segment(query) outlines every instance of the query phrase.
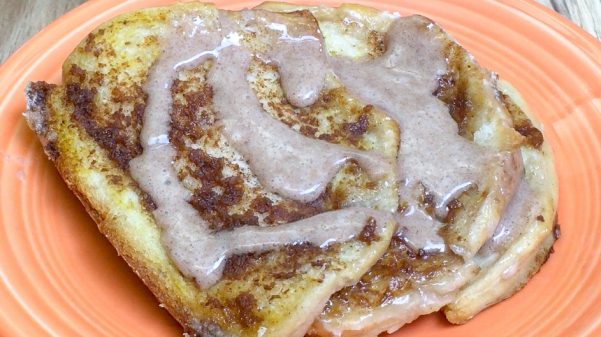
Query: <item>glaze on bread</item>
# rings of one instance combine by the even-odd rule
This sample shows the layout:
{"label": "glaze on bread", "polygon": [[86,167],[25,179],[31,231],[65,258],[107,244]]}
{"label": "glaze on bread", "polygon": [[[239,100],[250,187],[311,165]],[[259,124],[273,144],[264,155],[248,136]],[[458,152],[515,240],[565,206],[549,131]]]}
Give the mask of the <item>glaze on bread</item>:
{"label": "glaze on bread", "polygon": [[132,12],[109,21],[90,34],[64,62],[62,86],[40,82],[29,84],[27,120],[68,185],[78,196],[103,233],[186,331],[203,336],[293,336],[314,335],[375,336],[382,331],[393,331],[421,315],[443,308],[451,322],[464,322],[479,311],[517,291],[542,265],[554,240],[552,234],[557,194],[551,155],[539,129],[521,109],[525,106],[511,89],[497,87],[496,76],[481,67],[434,22],[419,16],[406,17],[353,5],[330,8],[268,3],[255,10],[228,12],[197,2]]}

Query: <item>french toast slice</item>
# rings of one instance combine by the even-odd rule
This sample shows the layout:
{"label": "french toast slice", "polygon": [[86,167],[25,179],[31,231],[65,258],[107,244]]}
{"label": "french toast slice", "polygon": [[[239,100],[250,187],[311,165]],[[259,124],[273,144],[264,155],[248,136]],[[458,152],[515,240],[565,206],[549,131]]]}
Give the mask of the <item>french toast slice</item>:
{"label": "french toast slice", "polygon": [[[477,277],[461,289],[453,301],[443,308],[448,321],[457,324],[464,323],[482,310],[509,297],[524,287],[526,283],[536,273],[549,257],[554,241],[560,237],[560,230],[556,223],[556,210],[558,199],[558,186],[551,148],[542,138],[542,134],[535,130],[542,129],[530,113],[518,92],[508,82],[500,82],[499,87],[504,102],[510,112],[515,125],[528,139],[521,149],[525,172],[524,177],[518,190],[493,236],[478,253],[477,257],[481,270]],[[518,214],[522,221],[516,222],[512,214]]]}
{"label": "french toast slice", "polygon": [[[406,207],[392,176],[375,179],[355,160],[344,163],[318,198],[309,202],[291,199],[265,188],[245,157],[228,138],[215,111],[210,75],[215,63],[209,60],[178,72],[170,87],[171,121],[168,139],[175,149],[173,164],[178,180],[191,193],[188,202],[215,232],[234,231],[247,225],[270,228],[308,219],[329,211],[360,207],[395,213],[402,230],[387,216],[373,228],[369,220],[359,236],[321,248],[302,243],[262,252],[238,254],[227,259],[221,280],[206,290],[178,267],[161,241],[161,227],[153,217],[155,201],[128,172],[130,161],[144,151],[140,138],[148,97],[143,85],[162,52],[160,40],[172,24],[193,16],[208,26],[220,26],[224,17],[211,5],[189,3],[131,13],[112,20],[91,33],[65,62],[61,87],[38,82],[29,85],[27,119],[70,188],[77,194],[104,234],[158,298],[187,331],[204,336],[303,336],[317,316],[309,335],[375,336],[382,331],[393,331],[421,315],[444,308],[448,318],[455,323],[464,322],[480,310],[516,292],[542,264],[554,240],[551,234],[556,202],[556,189],[542,186],[537,174],[553,182],[552,158],[540,132],[522,112],[523,104],[501,95],[493,75],[476,64],[471,56],[430,20],[419,17],[405,19],[411,32],[435,42],[449,62],[427,95],[447,106],[461,138],[495,153],[498,158],[480,183],[456,196],[444,216],[434,215],[428,185],[422,184],[419,208],[440,223],[436,234],[447,248],[441,252],[427,251],[407,241],[403,212]],[[394,162],[404,133],[383,108],[366,101],[349,87],[342,73],[327,73],[317,101],[306,107],[296,107],[288,97],[276,64],[255,56],[250,63],[246,78],[264,112],[304,137],[379,155]],[[276,25],[303,26],[323,35],[323,46],[330,57],[373,60],[387,53],[387,32],[399,16],[356,5],[344,5],[338,8],[309,7],[269,2],[258,7],[278,13]],[[525,184],[536,186],[529,199],[541,202],[540,212],[530,214],[527,223],[512,227],[512,239],[496,245],[495,235],[504,228],[503,213],[512,208],[511,198]],[[259,52],[267,47],[261,30],[242,35],[242,43]],[[485,287],[495,280],[503,285],[494,289]],[[418,48],[411,57],[420,58]]]}
{"label": "french toast slice", "polygon": [[511,296],[525,286],[547,260],[552,251],[553,244],[560,234],[555,222],[558,192],[552,153],[548,144],[541,141],[540,134],[531,129],[536,122],[526,112],[525,104],[516,91],[507,82],[500,82],[499,86],[505,103],[517,125],[521,125],[532,133],[520,149],[524,164],[524,174],[514,195],[493,235],[471,260],[463,260],[451,254],[439,254],[419,256],[419,252],[412,251],[395,236],[389,249],[375,266],[355,285],[343,289],[332,296],[325,311],[312,327],[310,336],[376,336],[383,331],[392,332],[422,315],[442,309],[448,321],[455,324],[466,323],[479,312]]}
{"label": "french toast slice", "polygon": [[[504,166],[489,175],[489,180],[477,190],[469,190],[459,197],[455,205],[462,205],[449,211],[445,226],[440,230],[452,251],[441,254],[426,254],[412,249],[398,237],[394,238],[390,248],[375,266],[357,284],[340,291],[331,298],[325,311],[313,326],[311,334],[318,336],[375,336],[384,331],[392,332],[421,315],[436,311],[444,306],[447,317],[452,323],[463,323],[483,309],[509,296],[522,287],[544,262],[555,239],[552,234],[557,200],[557,188],[550,149],[543,141],[542,134],[523,111],[526,107],[520,99],[516,105],[509,96],[516,97],[513,88],[502,81],[497,89],[497,77],[478,65],[470,54],[431,22],[425,20],[424,25],[435,32],[430,39],[439,39],[447,62],[447,72],[439,78],[439,83],[433,94],[447,105],[462,137],[482,146],[512,153],[513,172],[504,172]],[[358,59],[379,57],[386,49],[386,33],[395,15],[355,5],[343,5],[339,8],[307,7],[278,3],[265,3],[260,7],[275,11],[287,11],[309,8],[318,20],[330,53]],[[501,221],[506,211],[513,212],[517,201],[511,202],[515,193],[523,194],[524,185],[535,185],[535,192],[520,199],[530,214],[520,219],[520,224],[509,228],[506,224],[516,219]],[[502,245],[493,245],[500,234],[513,238]],[[419,58],[420,48],[408,57]],[[398,222],[403,228],[403,218]]]}
{"label": "french toast slice", "polygon": [[[194,279],[184,276],[170,256],[162,241],[161,228],[153,216],[154,202],[131,177],[128,169],[130,160],[143,152],[139,140],[147,98],[142,86],[160,51],[159,37],[172,21],[187,15],[193,15],[216,24],[218,15],[214,6],[197,3],[187,3],[164,8],[147,9],[118,17],[102,25],[88,36],[68,58],[63,67],[63,84],[31,83],[27,89],[27,120],[40,139],[47,155],[55,164],[67,184],[80,199],[103,233],[164,306],[184,327],[187,332],[204,336],[302,336],[333,292],[358,280],[386,250],[397,224],[391,219],[375,223],[368,220],[362,232],[348,241],[334,243],[323,248],[301,243],[261,252],[233,255],[226,261],[221,280],[209,288],[201,288]],[[371,179],[355,162],[349,162],[340,169],[319,199],[309,203],[286,199],[263,188],[243,157],[222,136],[211,106],[212,95],[205,82],[211,63],[207,62],[181,72],[169,90],[173,99],[172,126],[169,137],[177,150],[174,165],[181,183],[191,192],[190,204],[218,231],[227,231],[249,224],[268,228],[350,205],[359,205],[385,209],[397,203],[393,184]],[[367,150],[394,157],[389,148],[398,146],[398,127],[383,114],[366,109],[355,102],[348,102],[349,110],[341,111],[326,131],[332,130],[332,141],[359,150]],[[282,16],[309,26],[316,24],[311,14],[301,12]],[[346,100],[344,93],[334,88],[326,96],[332,100]],[[325,108],[313,108],[310,114],[319,117]],[[360,117],[368,121],[368,126],[358,122]]]}

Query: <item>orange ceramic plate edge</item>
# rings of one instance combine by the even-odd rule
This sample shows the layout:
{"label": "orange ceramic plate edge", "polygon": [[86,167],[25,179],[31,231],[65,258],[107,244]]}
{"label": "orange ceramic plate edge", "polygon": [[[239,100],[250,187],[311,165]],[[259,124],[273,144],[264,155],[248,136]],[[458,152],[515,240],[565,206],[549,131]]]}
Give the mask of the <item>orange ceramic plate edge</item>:
{"label": "orange ceramic plate edge", "polygon": [[[543,123],[547,139],[554,149],[560,184],[559,221],[564,232],[550,260],[524,290],[512,298],[482,313],[466,325],[456,327],[445,323],[439,314],[424,317],[402,329],[395,336],[425,335],[452,336],[595,336],[601,335],[601,133],[601,44],[568,20],[532,1],[505,0],[499,1],[433,1],[400,0],[383,2],[357,1],[380,9],[397,10],[403,14],[420,13],[436,19],[471,51],[482,64],[496,71],[521,91],[532,110]],[[0,67],[0,197],[0,336],[72,336],[81,335],[106,336],[161,336],[180,333],[179,328],[117,256],[47,161],[20,116],[24,106],[23,89],[28,80],[60,81],[60,66],[74,46],[97,25],[122,12],[173,2],[166,0],[140,0],[118,1],[92,0],[66,14],[32,38]],[[222,8],[252,7],[260,2],[216,2]],[[325,5],[339,5],[341,1],[325,1]],[[318,4],[316,0],[304,4]]]}

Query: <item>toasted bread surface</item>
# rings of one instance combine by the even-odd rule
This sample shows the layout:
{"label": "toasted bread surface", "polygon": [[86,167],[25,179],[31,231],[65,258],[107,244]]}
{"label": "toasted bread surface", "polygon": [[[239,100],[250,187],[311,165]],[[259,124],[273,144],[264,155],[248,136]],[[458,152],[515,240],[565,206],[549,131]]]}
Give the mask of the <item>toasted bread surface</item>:
{"label": "toasted bread surface", "polygon": [[[129,160],[142,152],[138,140],[146,97],[142,87],[148,72],[160,51],[157,37],[173,18],[192,12],[206,18],[215,17],[215,9],[208,5],[190,3],[170,7],[145,10],[122,16],[101,26],[84,40],[64,64],[64,85],[57,86],[40,83],[32,83],[28,89],[28,119],[69,187],[76,193],[108,239],[170,312],[188,331],[209,336],[232,335],[253,336],[260,332],[265,336],[302,335],[323,307],[329,295],[341,287],[354,283],[381,255],[388,245],[396,226],[393,222],[378,224],[377,236],[368,242],[358,239],[331,245],[326,249],[305,245],[293,245],[265,253],[234,256],[227,262],[223,279],[210,289],[202,290],[191,280],[184,277],[173,263],[161,242],[161,232],[152,215],[153,202],[130,177],[127,169]],[[225,142],[213,126],[214,119],[206,110],[210,98],[203,90],[203,78],[206,74],[206,64],[181,74],[172,89],[175,105],[173,134],[179,137],[176,167],[188,186],[198,197],[198,209],[220,230],[238,226],[251,220],[260,225],[271,225],[306,217],[322,211],[354,203],[385,207],[385,184],[370,181],[355,164],[348,164],[336,177],[319,203],[308,205],[281,198],[261,188],[239,154]],[[223,206],[230,195],[243,195],[225,209],[204,207],[202,191],[195,187],[209,183],[224,186],[231,181],[231,194],[215,198],[218,206]],[[363,114],[373,123],[368,134],[372,138],[380,134],[391,136],[387,142],[395,142],[396,126],[370,111]],[[359,134],[348,146],[379,151],[379,145]],[[336,120],[338,130],[345,130],[342,125],[356,122],[356,113]],[[335,92],[329,95],[334,99],[345,100],[343,94]],[[226,170],[230,171],[228,178],[220,175]],[[354,111],[362,111],[360,105]]]}

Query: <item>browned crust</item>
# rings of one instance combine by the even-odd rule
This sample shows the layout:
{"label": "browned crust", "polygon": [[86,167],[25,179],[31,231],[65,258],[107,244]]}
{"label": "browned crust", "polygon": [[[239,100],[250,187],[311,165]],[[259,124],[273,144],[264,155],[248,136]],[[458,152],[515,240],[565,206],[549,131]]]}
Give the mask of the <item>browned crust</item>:
{"label": "browned crust", "polygon": [[542,132],[532,124],[532,122],[524,112],[513,100],[510,96],[504,93],[501,93],[501,99],[510,114],[512,118],[515,130],[526,138],[525,145],[540,150],[544,140]]}
{"label": "browned crust", "polygon": [[48,123],[50,116],[46,106],[46,101],[51,90],[57,86],[43,82],[31,82],[26,89],[27,104],[29,107],[27,114],[27,121],[31,129],[35,131],[43,145],[44,153],[53,161],[57,161],[59,154],[55,143],[56,139],[56,135],[49,131],[48,127]]}
{"label": "browned crust", "polygon": [[[133,105],[133,111],[129,114],[125,114],[122,110],[112,113],[107,121],[107,116],[102,116],[102,111],[97,111],[94,100],[97,93],[95,86],[89,89],[84,87],[78,82],[71,82],[66,84],[66,93],[67,101],[75,108],[72,116],[98,144],[108,152],[109,157],[113,160],[123,169],[128,169],[129,161],[143,152],[139,140],[139,136],[147,96],[139,86],[133,87],[133,95],[128,95],[118,88],[113,89],[111,95],[112,101],[119,104],[127,102]],[[70,70],[79,69],[75,72],[77,80],[81,78],[86,79],[88,73],[73,64]]]}
{"label": "browned crust", "polygon": [[[69,189],[75,194],[98,227],[101,233],[105,235],[120,255],[156,297],[161,299],[167,310],[183,327],[188,327],[193,318],[185,309],[185,305],[165,287],[162,281],[163,277],[150,268],[129,243],[129,238],[121,236],[119,232],[114,230],[113,220],[106,218],[107,214],[96,209],[86,195],[85,191],[80,190],[76,183],[76,179],[69,164],[63,156],[46,154],[54,164]],[[28,100],[28,106],[26,118],[38,136],[44,148],[55,143],[46,136],[50,130],[48,124],[52,120],[50,112],[48,111],[50,91],[57,86],[41,82],[29,83],[26,91]],[[38,111],[45,113],[40,120],[32,116],[32,112]],[[124,177],[126,172],[121,171]],[[56,144],[51,146],[56,149]],[[122,169],[114,167],[118,170]]]}

